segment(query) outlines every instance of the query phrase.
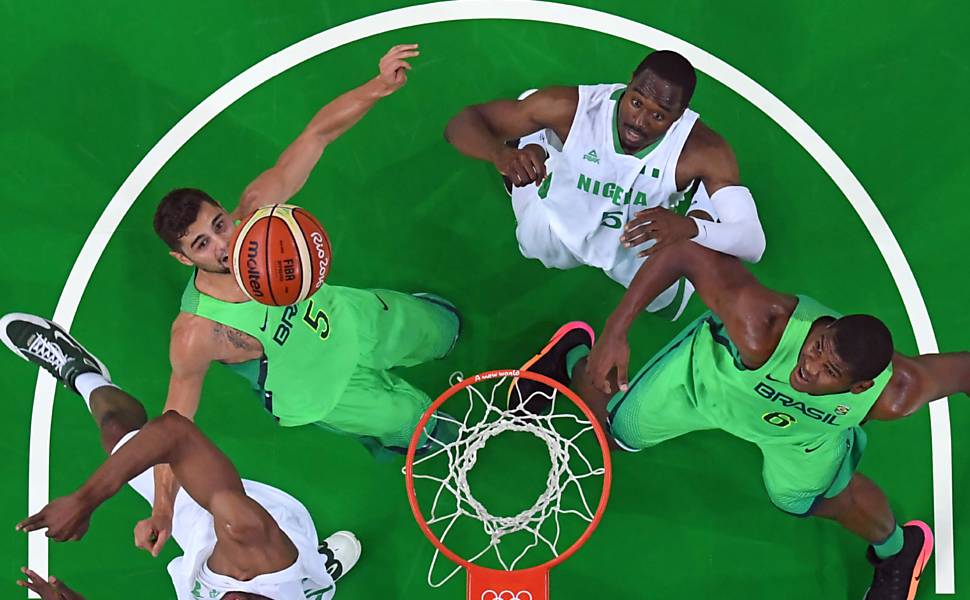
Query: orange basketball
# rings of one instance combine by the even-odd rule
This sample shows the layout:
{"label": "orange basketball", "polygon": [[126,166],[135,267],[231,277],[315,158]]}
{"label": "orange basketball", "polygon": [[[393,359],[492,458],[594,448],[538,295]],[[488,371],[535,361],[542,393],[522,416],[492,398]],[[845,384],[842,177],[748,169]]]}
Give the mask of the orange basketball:
{"label": "orange basketball", "polygon": [[266,305],[283,306],[295,304],[312,295],[321,287],[330,270],[331,247],[327,234],[317,219],[300,207],[283,204],[260,207],[241,223],[234,234],[230,247],[231,268],[239,285],[251,299]]}

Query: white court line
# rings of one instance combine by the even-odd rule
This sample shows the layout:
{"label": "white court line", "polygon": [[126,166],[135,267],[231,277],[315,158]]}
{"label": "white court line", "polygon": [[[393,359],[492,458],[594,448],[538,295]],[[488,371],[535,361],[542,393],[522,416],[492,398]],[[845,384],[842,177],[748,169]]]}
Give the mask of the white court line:
{"label": "white court line", "polygon": [[[635,21],[590,9],[548,2],[525,0],[453,0],[398,9],[366,17],[318,33],[266,58],[223,85],[176,124],[139,163],[112,198],[84,244],[66,282],[54,314],[54,320],[69,329],[88,281],[110,238],[135,200],[167,161],[208,122],[248,92],[273,77],[313,57],[340,46],[381,33],[424,24],[472,19],[507,19],[554,23],[601,32],[649,47],[675,50],[688,58],[695,67],[733,90],[766,114],[794,138],[830,176],[859,215],[884,258],[901,295],[921,354],[939,351],[929,315],[914,276],[895,236],[863,187],[836,153],[792,110],[756,82],[718,58],[685,41]],[[947,399],[942,399],[930,405],[933,462],[936,593],[954,594],[954,565],[950,425]],[[28,509],[33,514],[49,501],[49,446],[54,380],[41,370],[35,390],[30,437]],[[28,536],[28,565],[44,576],[48,571],[48,544],[42,532],[34,532]]]}

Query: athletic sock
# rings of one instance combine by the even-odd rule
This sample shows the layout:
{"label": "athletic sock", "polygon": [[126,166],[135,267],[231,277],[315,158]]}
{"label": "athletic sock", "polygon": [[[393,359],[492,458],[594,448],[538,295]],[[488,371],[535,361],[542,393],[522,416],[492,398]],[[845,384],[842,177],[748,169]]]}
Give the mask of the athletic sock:
{"label": "athletic sock", "polygon": [[98,373],[83,373],[78,375],[74,382],[75,387],[84,400],[90,412],[91,409],[90,402],[90,397],[94,390],[105,386],[118,387],[110,382]]}
{"label": "athletic sock", "polygon": [[573,374],[573,370],[576,364],[590,353],[590,347],[583,345],[579,345],[568,351],[566,357],[566,367],[567,373],[571,380]]}
{"label": "athletic sock", "polygon": [[892,534],[884,541],[879,544],[873,544],[874,551],[877,557],[884,560],[897,554],[902,550],[904,543],[904,536],[902,528],[897,524]]}

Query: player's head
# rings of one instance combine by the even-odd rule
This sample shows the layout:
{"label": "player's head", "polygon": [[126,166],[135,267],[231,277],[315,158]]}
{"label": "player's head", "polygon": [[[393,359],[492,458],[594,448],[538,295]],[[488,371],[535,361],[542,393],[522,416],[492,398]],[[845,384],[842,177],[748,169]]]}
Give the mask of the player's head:
{"label": "player's head", "polygon": [[229,273],[229,244],[235,227],[225,209],[213,198],[201,190],[190,188],[182,188],[171,191],[160,202],[154,217],[154,228],[159,237],[169,246],[171,255],[181,263],[209,272],[222,274]]}
{"label": "player's head", "polygon": [[221,600],[273,600],[265,596],[249,592],[241,592],[235,591],[233,592],[228,592],[221,596]]}
{"label": "player's head", "polygon": [[660,138],[683,113],[690,101],[696,84],[696,73],[688,60],[676,52],[666,50],[651,52],[637,67],[621,100],[617,124],[620,143],[627,152],[637,152]]}
{"label": "player's head", "polygon": [[802,347],[797,364],[790,376],[790,383],[796,390],[816,395],[821,395],[848,392],[860,393],[870,388],[874,379],[889,365],[894,351],[891,333],[882,321],[872,316],[857,314],[831,320],[827,325],[813,328]]}

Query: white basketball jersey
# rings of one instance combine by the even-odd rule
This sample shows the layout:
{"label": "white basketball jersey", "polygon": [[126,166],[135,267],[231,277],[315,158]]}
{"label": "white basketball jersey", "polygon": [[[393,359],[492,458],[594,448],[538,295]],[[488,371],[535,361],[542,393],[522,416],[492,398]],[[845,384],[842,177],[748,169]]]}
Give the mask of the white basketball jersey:
{"label": "white basketball jersey", "polygon": [[173,536],[185,554],[170,562],[168,568],[179,600],[214,600],[231,591],[251,592],[277,600],[331,600],[335,590],[334,581],[325,569],[323,557],[317,552],[318,538],[312,519],[304,506],[291,496],[275,488],[258,482],[243,480],[247,495],[266,509],[297,548],[299,553],[294,564],[281,571],[260,575],[247,581],[239,581],[211,571],[206,563],[217,541],[212,516],[183,492],[178,495],[173,526]]}
{"label": "white basketball jersey", "polygon": [[657,206],[672,208],[683,198],[683,191],[677,190],[675,176],[677,161],[698,114],[688,108],[662,138],[635,155],[626,154],[620,146],[617,130],[618,103],[625,89],[625,84],[578,85],[578,104],[573,122],[561,152],[550,149],[548,187],[543,183],[538,194],[549,215],[549,224],[565,246],[583,263],[609,271],[622,262],[642,263],[635,255],[645,247],[624,249],[619,240],[623,226],[640,210]]}

